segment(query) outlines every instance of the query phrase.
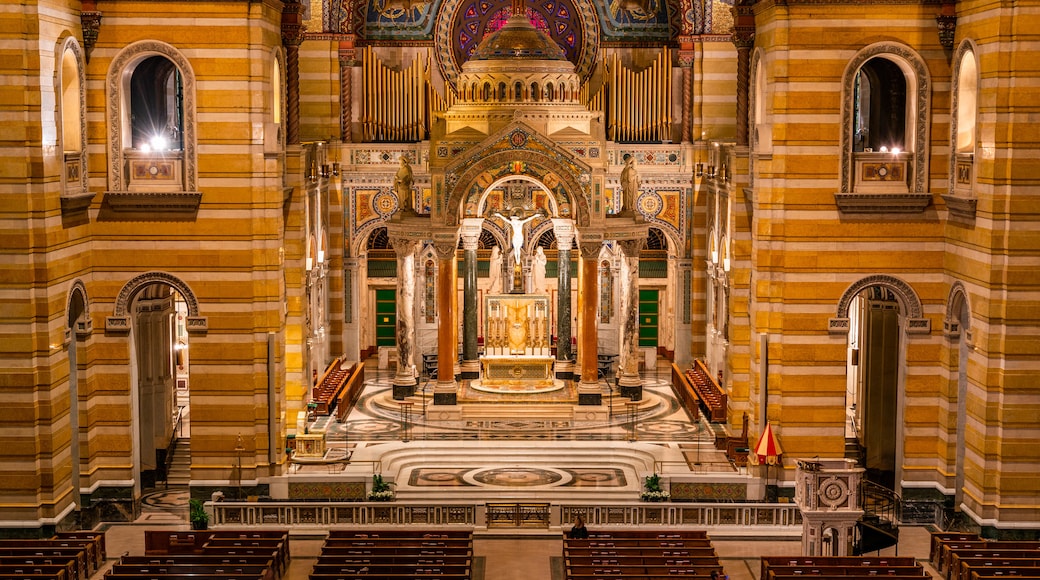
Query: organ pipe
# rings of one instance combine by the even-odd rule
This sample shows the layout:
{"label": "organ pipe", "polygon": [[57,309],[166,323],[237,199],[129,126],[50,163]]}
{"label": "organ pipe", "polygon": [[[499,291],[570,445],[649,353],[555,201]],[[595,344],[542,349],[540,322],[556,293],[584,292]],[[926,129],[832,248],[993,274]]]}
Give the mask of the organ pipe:
{"label": "organ pipe", "polygon": [[428,49],[425,55],[418,55],[408,67],[399,71],[384,64],[375,53],[373,47],[366,47],[362,56],[364,87],[364,97],[361,123],[364,141],[420,141],[427,138],[430,128],[429,123],[434,111],[443,111],[446,107],[444,102],[431,87],[431,58]]}
{"label": "organ pipe", "polygon": [[661,142],[671,140],[671,85],[672,75],[670,51],[665,47],[652,64],[644,70],[637,72],[622,65],[619,57],[615,52],[608,63],[607,122],[608,138],[615,141],[632,142]]}

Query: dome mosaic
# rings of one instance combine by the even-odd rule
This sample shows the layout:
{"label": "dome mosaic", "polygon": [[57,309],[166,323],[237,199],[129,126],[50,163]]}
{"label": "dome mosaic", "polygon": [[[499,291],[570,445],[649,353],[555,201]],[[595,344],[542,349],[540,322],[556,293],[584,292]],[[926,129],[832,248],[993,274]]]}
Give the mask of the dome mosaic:
{"label": "dome mosaic", "polygon": [[501,28],[486,37],[474,51],[470,59],[474,61],[487,60],[520,59],[527,60],[567,60],[564,50],[547,35],[534,27],[526,15],[512,15]]}

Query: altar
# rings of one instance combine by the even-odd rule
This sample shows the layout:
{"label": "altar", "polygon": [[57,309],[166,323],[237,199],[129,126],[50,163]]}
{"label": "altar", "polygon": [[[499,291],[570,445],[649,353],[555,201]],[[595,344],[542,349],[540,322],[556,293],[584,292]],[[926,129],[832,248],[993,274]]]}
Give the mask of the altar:
{"label": "altar", "polygon": [[482,377],[472,383],[474,389],[490,392],[529,393],[545,392],[563,388],[565,384],[555,379],[554,369],[555,359],[551,353],[549,297],[543,295],[521,294],[489,295],[485,297],[485,354],[480,357]]}

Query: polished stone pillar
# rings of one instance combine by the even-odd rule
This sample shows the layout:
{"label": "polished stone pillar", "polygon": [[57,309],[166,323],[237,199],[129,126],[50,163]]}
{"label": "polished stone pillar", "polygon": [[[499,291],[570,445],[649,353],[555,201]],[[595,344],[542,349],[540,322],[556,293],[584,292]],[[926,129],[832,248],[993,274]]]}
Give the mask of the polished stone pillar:
{"label": "polished stone pillar", "polygon": [[483,218],[465,218],[462,223],[461,234],[464,253],[464,264],[463,283],[464,287],[463,310],[463,358],[460,375],[462,379],[475,379],[479,377],[480,364],[478,358],[478,338],[477,270],[477,251]]}
{"label": "polished stone pillar", "polygon": [[400,400],[414,394],[417,383],[413,370],[413,354],[415,341],[414,301],[415,287],[415,252],[419,243],[412,238],[391,237],[390,241],[395,251],[397,259],[396,339],[398,356],[397,372],[393,380],[393,398]]}
{"label": "polished stone pillar", "polygon": [[455,405],[457,401],[457,384],[455,380],[455,368],[457,356],[457,321],[456,312],[457,280],[456,241],[451,243],[435,243],[434,248],[438,258],[436,292],[438,316],[438,378],[434,388],[434,405]]}
{"label": "polished stone pillar", "polygon": [[602,393],[598,378],[598,337],[596,316],[598,299],[598,259],[602,245],[600,241],[579,243],[580,253],[580,320],[581,330],[579,338],[580,360],[581,369],[578,387],[578,405],[599,405],[602,401]]}
{"label": "polished stone pillar", "polygon": [[642,392],[642,384],[638,369],[640,354],[638,342],[639,320],[639,255],[647,240],[643,238],[617,241],[624,256],[624,279],[621,309],[624,317],[622,328],[622,344],[620,362],[620,374],[618,382],[619,394],[635,401],[641,400]]}
{"label": "polished stone pillar", "polygon": [[562,380],[573,380],[573,369],[571,345],[572,328],[570,257],[574,239],[573,221],[568,219],[554,218],[552,222],[557,243],[558,255],[557,261],[558,269],[558,282],[557,327],[556,331],[557,339],[557,347],[555,369],[555,377]]}

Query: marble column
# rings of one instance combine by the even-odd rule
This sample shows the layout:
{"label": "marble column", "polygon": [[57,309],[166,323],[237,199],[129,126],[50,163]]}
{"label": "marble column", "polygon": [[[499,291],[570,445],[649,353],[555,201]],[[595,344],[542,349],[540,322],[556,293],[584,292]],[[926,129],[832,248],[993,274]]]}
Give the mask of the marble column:
{"label": "marble column", "polygon": [[578,405],[599,405],[602,401],[602,393],[598,378],[598,342],[597,321],[598,285],[598,259],[602,244],[598,241],[579,244],[580,252],[580,319],[581,332],[579,337],[581,357],[580,381],[578,385]]}
{"label": "marble column", "polygon": [[622,330],[622,344],[620,362],[620,374],[618,384],[620,394],[634,401],[642,400],[642,384],[638,369],[640,354],[638,342],[639,320],[639,254],[645,245],[646,239],[638,239],[617,241],[624,256],[624,282],[621,308],[624,316]]}
{"label": "marble column", "polygon": [[573,364],[571,360],[571,338],[572,334],[571,321],[572,314],[571,305],[571,283],[570,264],[571,250],[574,240],[573,222],[569,219],[553,218],[553,225],[557,243],[558,255],[557,261],[558,269],[558,287],[557,322],[556,334],[557,338],[557,347],[555,369],[555,377],[562,380],[573,380]]}
{"label": "marble column", "polygon": [[413,369],[413,354],[415,343],[414,299],[415,295],[415,253],[419,243],[411,238],[391,237],[390,241],[395,251],[397,259],[396,339],[398,355],[397,371],[393,380],[393,399],[402,400],[414,394],[417,383]]}
{"label": "marble column", "polygon": [[479,378],[480,364],[478,358],[478,315],[477,292],[477,249],[482,226],[483,218],[465,218],[462,224],[461,233],[464,255],[464,269],[463,280],[464,288],[463,311],[463,359],[461,367],[461,379],[474,379]]}
{"label": "marble column", "polygon": [[455,405],[457,401],[457,384],[455,380],[455,368],[457,356],[457,319],[456,315],[457,277],[457,267],[456,254],[457,242],[451,243],[435,243],[434,248],[438,258],[436,291],[438,316],[438,378],[434,388],[434,405]]}

